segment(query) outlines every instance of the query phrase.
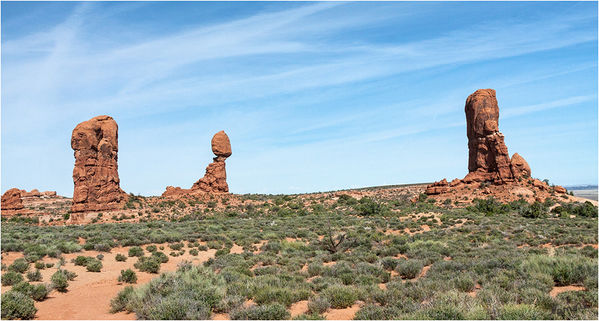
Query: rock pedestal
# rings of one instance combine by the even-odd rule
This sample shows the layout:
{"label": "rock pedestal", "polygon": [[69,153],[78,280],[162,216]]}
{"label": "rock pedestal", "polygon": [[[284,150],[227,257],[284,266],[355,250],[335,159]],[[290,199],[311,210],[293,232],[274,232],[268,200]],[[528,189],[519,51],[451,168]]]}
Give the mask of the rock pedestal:
{"label": "rock pedestal", "polygon": [[105,115],[95,117],[76,126],[72,133],[71,146],[74,151],[75,163],[73,174],[74,186],[72,212],[100,211],[121,209],[127,197],[126,193],[121,190],[118,172],[118,127],[113,118]]}
{"label": "rock pedestal", "polygon": [[226,180],[226,168],[225,161],[227,157],[231,156],[232,152],[229,138],[224,131],[220,131],[213,136],[211,143],[213,152],[216,156],[211,164],[207,166],[205,175],[192,186],[191,190],[199,190],[204,192],[217,193],[228,193],[229,189]]}

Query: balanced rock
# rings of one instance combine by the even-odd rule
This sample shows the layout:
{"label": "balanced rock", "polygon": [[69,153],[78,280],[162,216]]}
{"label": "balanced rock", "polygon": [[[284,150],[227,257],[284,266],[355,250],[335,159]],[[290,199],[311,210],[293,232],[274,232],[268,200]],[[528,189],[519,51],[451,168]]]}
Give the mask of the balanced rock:
{"label": "balanced rock", "polygon": [[220,131],[213,136],[211,143],[213,153],[217,156],[213,158],[213,162],[206,167],[206,172],[203,178],[202,178],[192,185],[192,191],[200,191],[212,193],[228,193],[229,189],[226,180],[226,168],[225,161],[232,153],[230,142],[229,138],[224,131]]}
{"label": "balanced rock", "polygon": [[76,126],[72,133],[71,146],[74,151],[75,163],[73,174],[74,186],[72,212],[99,211],[121,209],[128,195],[120,188],[120,182],[118,172],[118,126],[112,117],[103,115],[95,117]]}
{"label": "balanced rock", "polygon": [[16,188],[13,188],[6,191],[1,197],[1,210],[20,210],[24,208],[22,197],[22,193],[23,191]]}

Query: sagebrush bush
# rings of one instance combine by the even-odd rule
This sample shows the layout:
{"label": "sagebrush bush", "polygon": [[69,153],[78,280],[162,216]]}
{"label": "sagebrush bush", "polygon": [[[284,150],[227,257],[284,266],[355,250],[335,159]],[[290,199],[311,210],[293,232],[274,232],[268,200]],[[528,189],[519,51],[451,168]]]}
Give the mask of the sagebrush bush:
{"label": "sagebrush bush", "polygon": [[100,272],[103,266],[101,261],[96,259],[89,260],[86,266],[87,271],[92,272]]}
{"label": "sagebrush bush", "polygon": [[10,286],[16,284],[20,282],[24,279],[22,275],[16,272],[10,271],[5,273],[1,275],[2,280],[1,282],[2,286]]}
{"label": "sagebrush bush", "polygon": [[349,286],[337,285],[333,285],[323,290],[322,294],[330,303],[332,308],[346,308],[352,306],[358,298],[356,288]]}
{"label": "sagebrush bush", "polygon": [[308,302],[308,312],[312,314],[321,314],[325,312],[329,309],[331,305],[327,298],[319,296]]}
{"label": "sagebrush bush", "polygon": [[419,275],[423,268],[423,263],[419,260],[412,259],[408,260],[400,260],[397,266],[397,271],[402,278],[412,279]]}
{"label": "sagebrush bush", "polygon": [[42,276],[41,272],[37,269],[35,271],[31,271],[27,273],[27,278],[28,280],[33,282],[34,281],[40,281],[42,280]]}
{"label": "sagebrush bush", "polygon": [[27,271],[29,267],[29,263],[24,259],[22,258],[18,258],[20,259],[16,259],[8,268],[9,271],[18,272],[16,273],[21,273],[21,274]]}
{"label": "sagebrush bush", "polygon": [[152,257],[139,257],[138,261],[134,264],[134,267],[138,269],[139,271],[153,273],[158,273],[160,269],[161,262],[159,258],[155,256],[150,256]]}
{"label": "sagebrush bush", "polygon": [[37,311],[35,307],[33,299],[22,293],[14,291],[9,291],[1,295],[1,319],[14,319],[29,320],[33,319]]}
{"label": "sagebrush bush", "polygon": [[79,266],[86,266],[90,260],[94,260],[93,259],[92,257],[84,256],[77,256],[73,261],[74,265]]}
{"label": "sagebrush bush", "polygon": [[51,277],[51,283],[54,289],[58,290],[60,292],[66,292],[68,287],[68,281],[67,277],[63,271],[61,270],[56,271]]}
{"label": "sagebrush bush", "polygon": [[132,270],[130,269],[126,269],[128,270],[121,270],[121,273],[118,279],[119,282],[132,283],[136,283],[137,281],[137,277],[136,273]]}
{"label": "sagebrush bush", "polygon": [[115,260],[121,262],[125,262],[127,260],[127,256],[121,254],[117,254],[115,257]]}
{"label": "sagebrush bush", "polygon": [[521,264],[521,269],[528,273],[542,273],[550,275],[558,286],[581,283],[588,277],[594,274],[597,275],[597,261],[581,256],[558,256],[552,257],[541,255],[535,255],[530,257]]}
{"label": "sagebrush bush", "polygon": [[131,247],[128,251],[128,256],[131,257],[141,257],[144,255],[144,251],[141,247],[137,246],[133,246],[135,247]]}
{"label": "sagebrush bush", "polygon": [[527,304],[515,304],[511,303],[503,306],[499,313],[499,319],[504,320],[532,320],[547,319],[548,314],[533,305]]}
{"label": "sagebrush bush", "polygon": [[290,318],[290,314],[283,305],[276,303],[260,306],[253,306],[245,308],[239,308],[232,311],[230,315],[231,319],[236,320],[285,320]]}

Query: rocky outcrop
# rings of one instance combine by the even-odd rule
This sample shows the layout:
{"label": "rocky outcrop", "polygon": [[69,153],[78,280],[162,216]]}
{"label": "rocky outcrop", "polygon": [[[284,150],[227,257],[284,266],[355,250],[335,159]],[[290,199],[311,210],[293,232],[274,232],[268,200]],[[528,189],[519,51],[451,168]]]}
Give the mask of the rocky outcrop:
{"label": "rocky outcrop", "polygon": [[229,189],[226,180],[226,168],[225,161],[227,157],[231,156],[232,152],[229,138],[224,131],[220,131],[213,136],[211,143],[213,153],[217,156],[213,158],[213,162],[206,167],[206,172],[203,178],[202,178],[192,185],[192,191],[200,191],[212,193],[228,193]]}
{"label": "rocky outcrop", "polygon": [[99,211],[121,209],[128,195],[121,190],[118,172],[118,127],[113,118],[105,115],[95,117],[76,126],[72,133],[71,146],[74,151],[75,163],[73,174],[74,186],[72,212]]}
{"label": "rocky outcrop", "polygon": [[524,158],[517,153],[514,153],[511,159],[511,162],[512,172],[515,178],[526,178],[531,176],[531,170],[528,164]]}
{"label": "rocky outcrop", "polygon": [[[427,186],[425,193],[429,195],[445,195],[458,199],[464,198],[465,194],[493,194],[493,196],[504,194],[526,195],[533,194],[533,190],[545,193],[551,190],[549,185],[537,179],[531,179],[531,169],[525,159],[515,152],[510,159],[503,135],[499,130],[498,120],[499,116],[499,109],[494,89],[479,89],[467,98],[465,108],[469,154],[468,161],[468,167],[469,173],[462,179],[453,179],[450,184],[444,179]],[[562,193],[563,189],[555,186],[553,190],[558,193]],[[526,186],[532,190],[518,188]]]}
{"label": "rocky outcrop", "polygon": [[469,173],[464,180],[468,182],[479,181],[490,181],[501,182],[513,180],[514,176],[511,167],[511,161],[504,140],[504,136],[500,133],[498,128],[499,108],[497,103],[495,90],[491,89],[480,89],[469,96],[466,101],[465,110],[467,125],[467,131],[469,154],[469,160],[468,165]]}
{"label": "rocky outcrop", "polygon": [[4,211],[6,210],[11,211],[20,210],[24,208],[22,197],[22,193],[23,191],[16,188],[13,188],[6,191],[1,197],[1,210]]}

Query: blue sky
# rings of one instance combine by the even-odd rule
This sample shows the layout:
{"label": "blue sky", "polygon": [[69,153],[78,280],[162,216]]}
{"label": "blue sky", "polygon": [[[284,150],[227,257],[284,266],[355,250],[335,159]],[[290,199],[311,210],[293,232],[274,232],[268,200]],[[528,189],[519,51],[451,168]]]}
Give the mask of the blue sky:
{"label": "blue sky", "polygon": [[379,185],[425,182],[463,177],[467,172],[467,144],[464,109],[465,98],[478,88],[496,88],[500,109],[500,126],[510,153],[518,152],[530,163],[533,176],[563,185],[597,184],[598,125],[597,104],[597,2],[422,2],[338,2],[228,3],[92,2],[2,2],[2,180],[2,192],[10,188],[56,190],[60,195],[72,196],[73,152],[70,147],[70,134],[77,123],[105,113],[115,118],[119,126],[119,171],[123,190],[137,194],[160,195],[168,184],[188,188],[202,176],[211,159],[210,139],[214,133],[224,129],[232,141],[233,154],[227,161],[228,184],[233,193],[300,193]]}

